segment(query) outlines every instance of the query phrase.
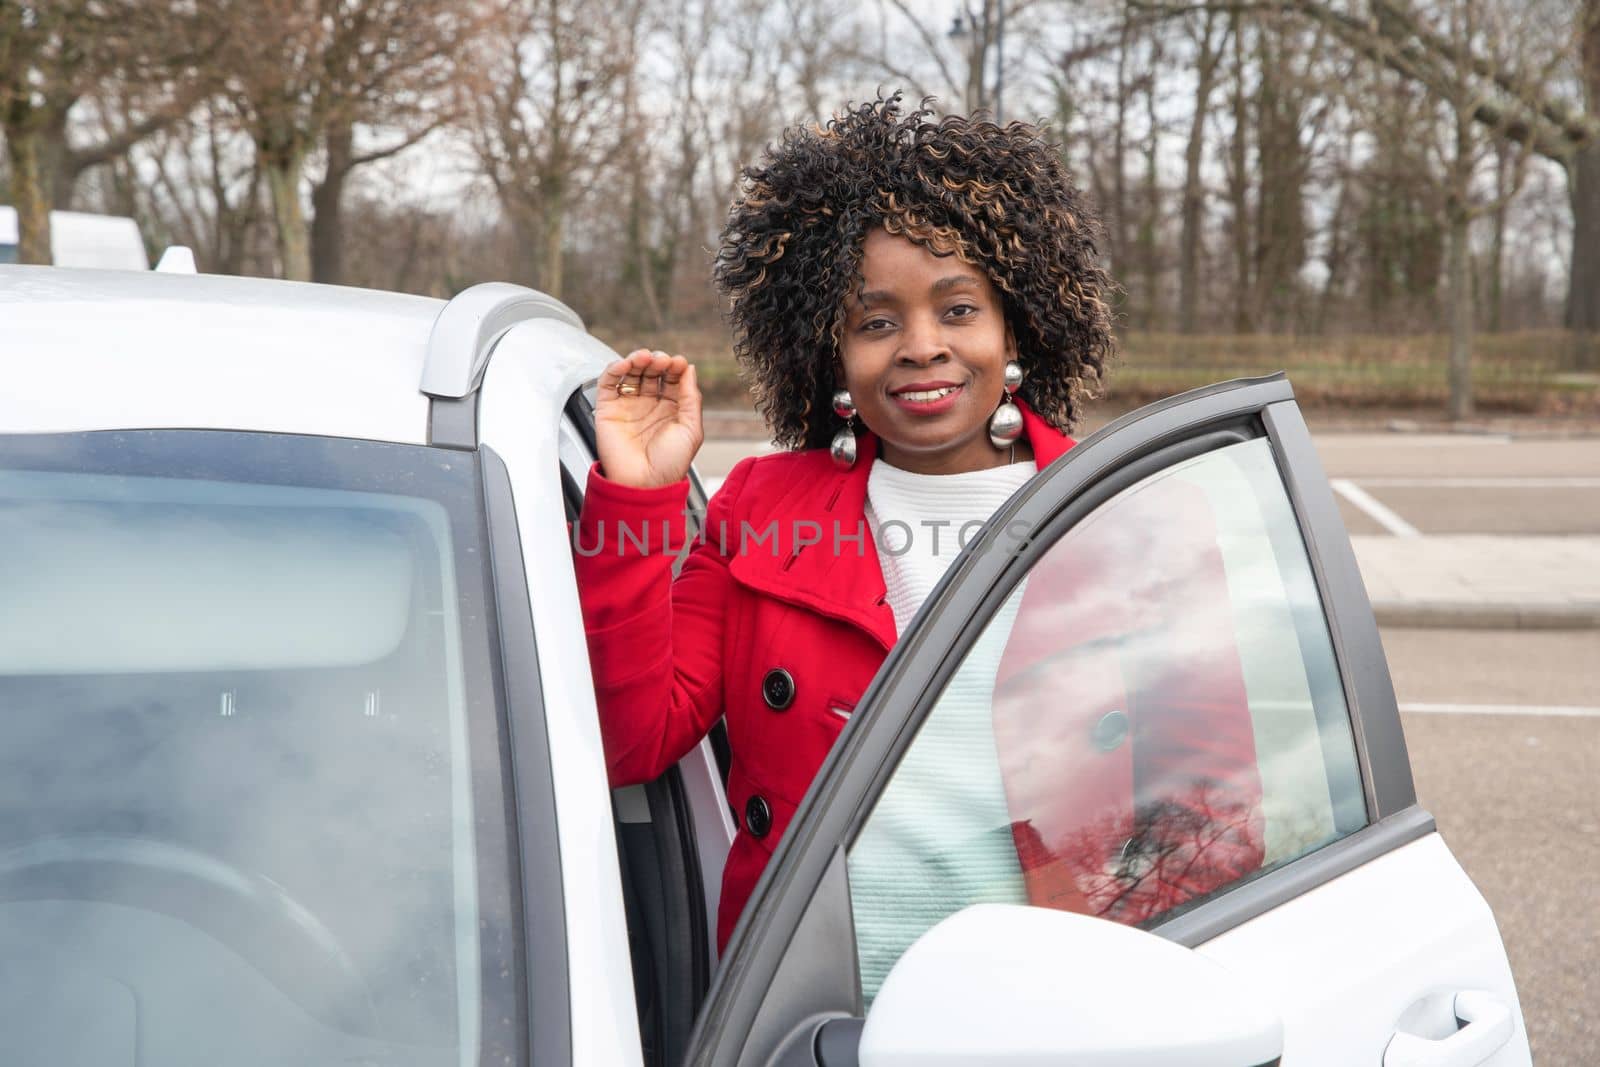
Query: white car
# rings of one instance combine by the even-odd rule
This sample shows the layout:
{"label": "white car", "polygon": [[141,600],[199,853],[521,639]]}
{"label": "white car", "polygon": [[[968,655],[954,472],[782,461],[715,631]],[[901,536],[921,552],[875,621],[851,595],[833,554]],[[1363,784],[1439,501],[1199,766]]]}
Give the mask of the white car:
{"label": "white car", "polygon": [[[587,389],[613,354],[557,301],[514,285],[479,285],[451,301],[261,280],[5,267],[0,269],[0,1036],[7,1062],[43,1064],[776,1065],[1045,1064],[1328,1067],[1531,1063],[1517,994],[1494,918],[1418,803],[1385,658],[1345,532],[1288,384],[1279,377],[1215,386],[1150,406],[1089,437],[1025,487],[972,545],[897,644],[800,807],[720,962],[711,935],[723,860],[735,830],[713,737],[656,784],[609,791],[568,537],[594,451]],[[1094,532],[1151,520],[1148,489],[1168,483],[1207,501],[1228,589],[1207,616],[1242,671],[1257,754],[1265,853],[1259,870],[1134,928],[1079,914],[975,898],[918,938],[880,982],[862,978],[849,882],[870,843],[874,803],[915,764],[919,738],[988,622],[1015,602],[1021,582]],[[1154,627],[1084,644],[1063,629],[1060,656],[1118,676],[1130,711],[1091,735],[1053,728],[1083,693],[1040,691],[1036,755],[1064,769],[1152,728],[1140,696],[1196,652]],[[1061,608],[1154,595],[1181,612],[1191,591],[1187,561],[1151,557],[1104,589],[1092,577]],[[1013,519],[1034,533],[994,552]]]}

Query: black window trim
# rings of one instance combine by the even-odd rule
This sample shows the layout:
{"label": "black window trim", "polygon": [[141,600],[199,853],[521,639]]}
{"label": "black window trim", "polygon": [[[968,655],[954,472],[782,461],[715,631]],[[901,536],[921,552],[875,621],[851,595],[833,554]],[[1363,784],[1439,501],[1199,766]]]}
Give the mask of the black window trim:
{"label": "black window trim", "polygon": [[1304,419],[1292,402],[1268,405],[1260,414],[1297,518],[1329,626],[1330,638],[1343,681],[1367,796],[1370,821],[1374,823],[1416,805],[1415,788],[1392,683],[1378,628],[1350,541]]}
{"label": "black window trim", "polygon": [[505,694],[518,867],[519,899],[525,941],[524,1000],[527,1012],[527,1063],[539,1065],[572,1064],[570,973],[565,917],[565,899],[550,748],[538,652],[512,486],[506,464],[492,448],[480,445],[483,494],[498,622],[500,674]]}
{"label": "black window trim", "polygon": [[[854,716],[819,772],[736,927],[691,1043],[690,1064],[720,1067],[746,1061],[745,1036],[792,989],[814,990],[812,969],[785,966],[796,929],[814,906],[849,912],[836,887],[819,897],[831,858],[852,840],[878,792],[992,611],[1061,530],[1151,470],[1248,438],[1268,437],[1306,545],[1344,686],[1369,809],[1368,827],[1153,924],[1150,931],[1191,947],[1434,830],[1433,818],[1417,805],[1395,701],[1376,627],[1347,535],[1287,379],[1277,374],[1215,385],[1173,397],[1124,416],[1077,445],[1071,466],[1050,471],[1019,492],[1008,511],[1041,534],[1019,551],[990,550],[1005,524],[976,539],[929,595],[922,619],[894,648],[858,707],[882,704],[885,690],[911,694],[902,705]],[[860,989],[837,989],[831,1009],[841,1015],[861,1014]],[[851,947],[844,942],[831,946],[805,946],[802,956],[819,961]],[[804,998],[816,1012],[815,993]]]}

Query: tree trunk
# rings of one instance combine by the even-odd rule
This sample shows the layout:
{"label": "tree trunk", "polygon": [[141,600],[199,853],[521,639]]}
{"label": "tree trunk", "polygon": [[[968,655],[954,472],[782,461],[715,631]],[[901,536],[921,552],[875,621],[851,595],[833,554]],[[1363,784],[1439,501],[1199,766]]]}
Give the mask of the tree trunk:
{"label": "tree trunk", "polygon": [[1504,327],[1504,257],[1507,205],[1502,202],[1493,213],[1491,243],[1488,255],[1486,295],[1487,311],[1487,332],[1500,333]]}
{"label": "tree trunk", "polygon": [[[1153,74],[1146,84],[1146,105],[1148,136],[1145,149],[1144,201],[1138,239],[1143,280],[1144,328],[1148,330],[1160,329],[1160,278],[1157,233],[1160,226],[1159,155],[1159,121],[1156,82]],[[1159,44],[1152,40],[1150,70],[1160,69],[1162,59]]]}
{"label": "tree trunk", "polygon": [[562,298],[564,264],[563,260],[565,199],[561,178],[543,182],[543,199],[541,209],[541,245],[539,286],[544,292],[558,300]]}
{"label": "tree trunk", "polygon": [[311,277],[321,284],[343,284],[343,254],[342,201],[345,184],[352,166],[353,130],[348,123],[335,123],[330,129],[326,139],[327,168],[324,179],[312,188],[313,214],[310,233],[311,247]]}
{"label": "tree trunk", "polygon": [[540,261],[542,245],[540,214],[538,206],[525,197],[519,196],[514,199],[502,199],[514,243],[514,274],[519,281],[533,288],[542,288],[541,274],[544,266]]}
{"label": "tree trunk", "polygon": [[293,149],[269,155],[262,161],[272,205],[280,264],[280,276],[287,280],[310,281],[312,277],[307,228],[300,197],[300,183],[304,159],[303,154]]}
{"label": "tree trunk", "polygon": [[1513,193],[1511,172],[1513,165],[1512,154],[1515,148],[1502,140],[1496,147],[1496,198],[1491,216],[1492,230],[1486,270],[1487,278],[1485,299],[1486,309],[1486,330],[1491,333],[1500,333],[1504,326],[1504,261],[1505,239],[1510,200]]}
{"label": "tree trunk", "polygon": [[1290,39],[1273,40],[1266,32],[1258,34],[1257,46],[1260,80],[1256,105],[1256,131],[1258,191],[1254,239],[1255,245],[1253,306],[1258,327],[1276,331],[1300,326],[1300,272],[1306,262],[1306,216],[1304,200],[1305,148],[1301,140],[1305,97],[1294,72]]}
{"label": "tree trunk", "polygon": [[[1592,139],[1577,149],[1568,171],[1574,221],[1574,228],[1566,321],[1568,327],[1581,335],[1600,333],[1600,141]],[[1582,78],[1587,109],[1590,115],[1600,114],[1600,0],[1584,0],[1579,17]],[[1591,350],[1593,346],[1580,336],[1579,351]]]}
{"label": "tree trunk", "polygon": [[1194,107],[1185,156],[1185,173],[1181,213],[1179,298],[1177,331],[1181,334],[1194,334],[1197,330],[1196,318],[1198,302],[1200,245],[1204,194],[1201,172],[1204,148],[1204,132],[1217,63],[1211,40],[1213,15],[1208,12],[1201,33],[1197,66],[1197,84]]}
{"label": "tree trunk", "polygon": [[1126,171],[1127,108],[1130,91],[1126,75],[1130,29],[1125,17],[1119,36],[1116,82],[1115,117],[1112,141],[1112,191],[1111,229],[1112,239],[1111,260],[1115,273],[1125,276],[1129,274],[1130,255],[1129,220]]}
{"label": "tree trunk", "polygon": [[1246,92],[1244,26],[1242,17],[1236,12],[1232,17],[1234,82],[1232,102],[1233,127],[1230,151],[1229,196],[1233,215],[1232,224],[1233,252],[1235,261],[1233,327],[1234,333],[1247,334],[1254,331],[1251,296],[1253,292],[1251,219],[1249,207],[1250,172],[1248,165],[1249,100]]}
{"label": "tree trunk", "polygon": [[1312,324],[1312,333],[1320,335],[1325,331],[1331,308],[1339,295],[1349,254],[1349,242],[1345,233],[1348,210],[1350,180],[1347,176],[1342,180],[1328,224],[1328,239],[1325,257],[1327,273],[1317,304],[1315,320]]}
{"label": "tree trunk", "polygon": [[630,159],[631,183],[625,232],[628,250],[623,268],[624,292],[636,287],[643,305],[649,325],[658,332],[664,325],[664,317],[654,264],[646,234],[645,206],[647,201],[645,186],[646,169],[636,150]]}
{"label": "tree trunk", "polygon": [[5,136],[11,172],[11,198],[17,214],[19,234],[17,262],[24,264],[48,265],[52,263],[49,201],[41,166],[38,131],[28,122],[6,127]]}
{"label": "tree trunk", "polygon": [[1566,320],[1568,328],[1581,334],[1600,333],[1600,142],[1591,142],[1578,148],[1568,172],[1574,222],[1568,302]]}
{"label": "tree trunk", "polygon": [[73,210],[76,192],[82,168],[77,166],[70,150],[67,134],[68,120],[68,108],[55,107],[45,116],[40,128],[40,163],[46,195],[53,210]]}
{"label": "tree trunk", "polygon": [[1447,253],[1448,271],[1448,313],[1450,332],[1448,366],[1449,399],[1448,414],[1452,420],[1461,420],[1472,416],[1473,405],[1471,379],[1472,305],[1470,286],[1469,255],[1470,220],[1463,204],[1450,210]]}

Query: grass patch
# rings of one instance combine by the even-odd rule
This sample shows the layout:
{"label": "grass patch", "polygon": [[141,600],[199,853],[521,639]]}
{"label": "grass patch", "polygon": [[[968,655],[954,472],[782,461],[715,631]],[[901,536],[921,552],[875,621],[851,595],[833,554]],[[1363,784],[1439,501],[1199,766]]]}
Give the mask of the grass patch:
{"label": "grass patch", "polygon": [[[1227,379],[1286,371],[1303,408],[1442,408],[1446,402],[1448,339],[1445,335],[1302,337],[1274,335],[1212,336],[1130,333],[1122,338],[1120,355],[1108,376],[1106,399],[1120,405],[1135,405]],[[1475,401],[1481,410],[1519,413],[1600,415],[1600,380],[1566,331],[1525,331],[1479,335],[1474,338],[1473,377]],[[666,330],[646,338],[597,329],[596,334],[621,352],[645,345],[684,355],[694,362],[709,407],[748,407],[749,400],[724,329],[716,328]]]}

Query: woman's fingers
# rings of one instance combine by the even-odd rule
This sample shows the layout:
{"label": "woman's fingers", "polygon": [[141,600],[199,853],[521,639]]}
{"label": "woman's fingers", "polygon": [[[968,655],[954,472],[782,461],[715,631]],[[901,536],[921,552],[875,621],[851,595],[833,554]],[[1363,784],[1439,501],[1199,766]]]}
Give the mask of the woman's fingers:
{"label": "woman's fingers", "polygon": [[[657,350],[638,349],[606,366],[597,382],[600,399],[605,402],[614,399],[624,402],[639,399],[655,402],[663,399],[680,403],[682,385],[691,366],[686,358]],[[641,405],[636,410],[647,410]]]}
{"label": "woman's fingers", "polygon": [[608,392],[629,395],[629,388],[624,388],[624,383],[631,381],[632,395],[637,395],[641,369],[648,364],[651,354],[648,350],[641,349],[611,363],[603,371],[597,383],[597,387],[603,396]]}
{"label": "woman's fingers", "polygon": [[696,432],[697,436],[701,431],[701,395],[698,388],[696,368],[685,360],[680,379],[675,387],[677,406],[678,421]]}
{"label": "woman's fingers", "polygon": [[640,353],[635,352],[626,357],[613,361],[604,368],[597,382],[597,389],[602,400],[612,395],[637,395],[638,375],[636,363]]}
{"label": "woman's fingers", "polygon": [[700,417],[700,396],[693,367],[686,358],[657,350],[640,349],[608,365],[601,373],[596,411],[596,438],[598,457],[607,476],[625,484],[643,486],[667,484],[682,479],[703,439]]}

